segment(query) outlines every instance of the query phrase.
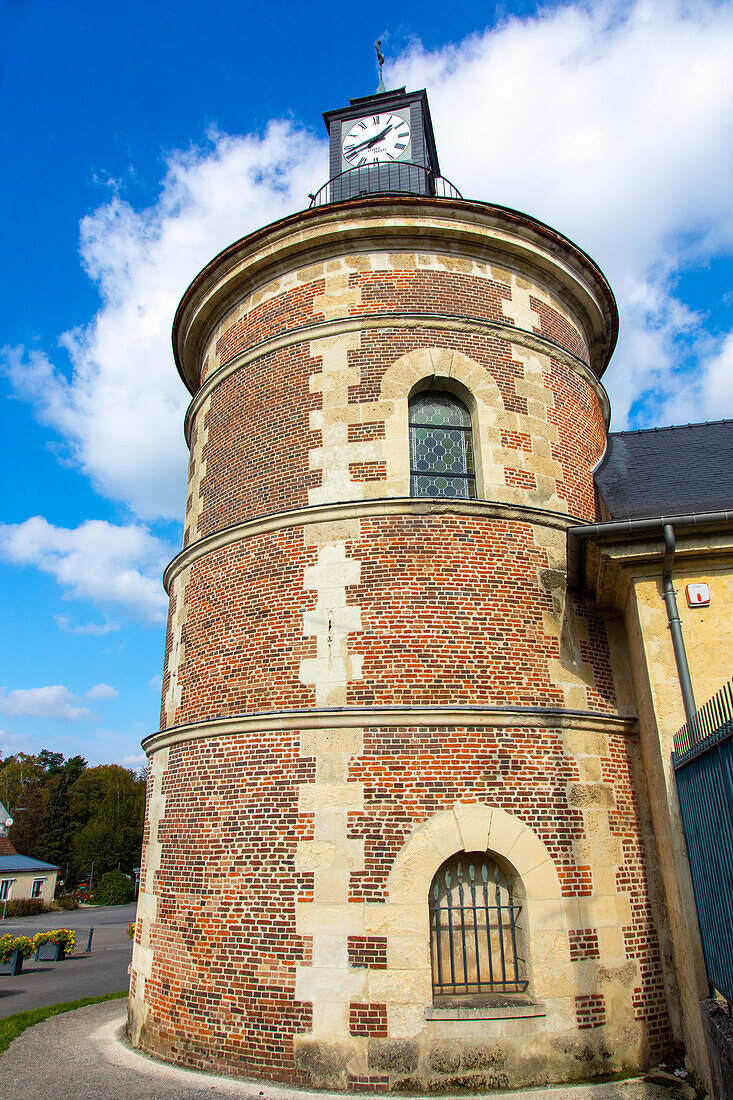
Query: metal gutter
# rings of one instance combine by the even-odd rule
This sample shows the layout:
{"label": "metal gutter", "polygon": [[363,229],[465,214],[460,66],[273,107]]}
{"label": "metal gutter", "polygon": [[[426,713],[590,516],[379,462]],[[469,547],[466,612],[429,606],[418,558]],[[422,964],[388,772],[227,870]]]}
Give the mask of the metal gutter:
{"label": "metal gutter", "polygon": [[733,510],[726,509],[710,512],[682,514],[639,519],[613,520],[601,523],[577,525],[567,528],[567,557],[568,565],[567,586],[572,591],[577,591],[582,587],[585,562],[585,544],[588,539],[610,540],[657,532],[663,537],[664,526],[671,525],[676,529],[694,527],[707,527],[725,523],[733,523]]}
{"label": "metal gutter", "polygon": [[678,516],[631,520],[614,520],[598,524],[576,525],[567,529],[568,589],[576,592],[582,587],[585,571],[585,547],[588,539],[617,540],[640,534],[660,533],[664,542],[664,555],[662,571],[664,599],[686,719],[689,724],[697,713],[672,575],[676,543],[674,528],[708,527],[733,522],[733,510],[721,510],[712,512],[685,514]]}

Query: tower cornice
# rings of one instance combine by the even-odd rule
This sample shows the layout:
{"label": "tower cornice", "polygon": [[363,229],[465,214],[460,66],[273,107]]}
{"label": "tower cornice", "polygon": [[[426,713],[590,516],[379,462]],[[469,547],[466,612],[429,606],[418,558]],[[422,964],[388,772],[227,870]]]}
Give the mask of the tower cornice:
{"label": "tower cornice", "polygon": [[600,378],[615,347],[618,331],[618,311],[611,287],[597,264],[571,240],[536,219],[510,208],[475,201],[418,197],[372,196],[302,211],[271,224],[239,240],[217,255],[193,280],[179,304],[173,327],[173,347],[177,368],[189,390],[194,394],[200,385],[201,358],[205,341],[236,298],[255,289],[263,279],[337,255],[384,249],[392,251],[413,248],[486,258],[533,270],[570,297],[586,323],[592,371]]}

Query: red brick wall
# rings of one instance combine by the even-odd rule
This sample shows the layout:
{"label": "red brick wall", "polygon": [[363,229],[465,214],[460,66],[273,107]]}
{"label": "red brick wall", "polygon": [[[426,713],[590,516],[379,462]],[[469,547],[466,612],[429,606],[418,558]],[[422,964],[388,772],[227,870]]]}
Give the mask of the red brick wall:
{"label": "red brick wall", "polygon": [[[345,308],[344,315],[359,315],[383,312],[443,313],[454,317],[468,317],[509,324],[514,322],[504,314],[502,302],[511,300],[511,287],[491,278],[471,274],[404,268],[406,269],[357,272],[349,276],[349,288],[359,292],[359,300]],[[251,309],[225,329],[214,345],[222,364],[261,341],[297,327],[324,319],[315,300],[325,291],[324,279],[317,279],[276,295]],[[529,303],[538,316],[533,329],[584,360],[588,361],[588,346],[583,334],[560,312],[532,295]]]}
{"label": "red brick wall", "polygon": [[[297,843],[313,838],[313,816],[298,810],[298,786],[314,781],[314,759],[299,757],[300,731],[274,730],[267,733],[210,738],[172,747],[164,782],[165,814],[158,831],[163,853],[156,881],[158,909],[152,937],[155,964],[145,986],[149,1013],[145,1034],[145,1048],[202,1068],[234,1070],[241,1074],[304,1083],[293,1061],[293,1037],[310,1028],[310,1006],[295,999],[295,967],[310,962],[310,942],[295,931],[295,903],[312,899],[312,875],[295,871]],[[572,842],[585,838],[582,814],[570,804],[567,791],[578,781],[577,764],[564,748],[561,729],[406,728],[366,728],[363,751],[351,761],[348,779],[364,783],[364,811],[349,813],[348,837],[365,840],[365,870],[351,873],[350,901],[384,902],[394,857],[417,825],[459,800],[488,802],[520,817],[543,839],[559,870],[566,898],[587,896],[584,871],[575,861]],[[648,890],[638,859],[641,829],[634,810],[626,739],[612,735],[601,765],[613,791],[612,832],[623,839],[624,864],[619,873],[619,886],[633,894],[631,925],[625,931],[627,958],[640,962],[643,983],[634,996],[652,1052],[662,1053],[670,1041],[663,992],[653,979],[660,968],[659,945],[650,931]],[[385,936],[350,936],[348,943],[349,967],[383,969],[387,957]],[[351,1003],[348,1023],[352,1036],[387,1036],[385,1005]],[[607,1022],[603,994],[594,993],[575,997],[578,1028],[593,1029]],[[585,928],[569,932],[572,957],[590,959],[598,957],[596,930]]]}
{"label": "red brick wall", "polygon": [[[349,682],[347,703],[360,706],[406,704],[506,704],[564,706],[563,690],[550,676],[548,661],[559,658],[559,639],[544,633],[542,613],[552,611],[552,599],[541,578],[548,565],[546,551],[536,545],[530,525],[446,515],[390,517],[361,520],[361,538],[347,543],[347,557],[361,561],[361,581],[348,590],[349,602],[361,606],[362,630],[350,636],[350,650],[364,656],[362,678]],[[315,704],[314,689],[299,680],[300,661],[316,655],[315,639],[303,637],[303,611],[315,607],[315,592],[303,588],[305,568],[316,562],[316,549],[304,545],[303,528],[291,528],[247,539],[213,552],[194,562],[184,597],[188,615],[183,629],[184,654],[178,677],[183,693],[175,723]],[[578,641],[581,657],[593,667],[595,682],[586,689],[591,708],[613,714],[616,702],[603,621],[578,602],[576,611],[588,624],[589,642]]]}
{"label": "red brick wall", "polygon": [[[276,728],[270,732],[201,738],[172,746],[164,780],[165,810],[157,831],[163,854],[154,880],[158,911],[152,927],[153,971],[146,983],[145,1049],[191,1065],[304,1084],[293,1055],[295,1037],[311,1029],[311,1006],[295,999],[296,967],[310,963],[311,942],[296,932],[296,902],[314,899],[314,875],[296,871],[297,843],[314,838],[313,815],[299,811],[299,787],[315,780],[315,758],[300,758],[300,732]],[[358,536],[346,543],[346,558],[360,563],[359,581],[346,589],[347,603],[360,607],[361,629],[348,637],[349,654],[362,657],[361,677],[346,684],[346,706],[520,705],[564,708],[565,693],[551,675],[560,658],[559,639],[544,630],[558,576],[529,523],[444,515],[361,518]],[[394,859],[415,827],[459,800],[486,802],[517,816],[536,832],[555,861],[564,897],[587,898],[594,889],[592,867],[575,859],[574,842],[586,839],[583,814],[573,795],[582,777],[559,728],[373,727],[365,724],[363,751],[349,761],[348,780],[364,785],[364,809],[347,813],[346,839],[364,840],[364,868],[350,872],[349,900],[382,903]],[[170,606],[173,619],[185,605],[178,683],[183,695],[169,726],[270,711],[311,710],[316,688],[301,682],[301,661],[317,657],[316,638],[304,636],[303,614],[316,606],[316,591],[304,588],[305,572],[318,558],[299,527],[261,534],[208,553],[192,563],[189,581]],[[310,452],[323,443],[309,422],[322,397],[310,387],[321,366],[303,341],[255,359],[214,387],[193,434],[206,430],[198,537],[262,515],[305,506],[322,476],[310,469]],[[634,1005],[660,1051],[668,1035],[659,949],[649,898],[626,741],[611,735],[602,779],[613,792],[612,833],[623,842],[617,889],[632,896],[632,918],[624,932],[627,957],[640,965]],[[355,416],[347,437],[354,444],[383,438],[383,422],[362,423],[357,404],[379,399],[385,372],[402,356],[418,348],[452,349],[483,365],[496,384],[504,411],[526,415],[531,407],[516,385],[525,375],[507,339],[434,328],[364,330],[348,361],[361,378],[348,392]],[[352,273],[345,313],[437,312],[501,322],[509,287],[478,275],[407,268],[397,271]],[[589,520],[597,515],[591,471],[603,452],[605,433],[599,401],[585,377],[554,359],[544,371],[543,384],[552,394],[546,418],[559,435],[551,453],[563,471],[556,490],[571,512]],[[224,329],[209,360],[224,363],[264,339],[322,319],[323,278],[278,294]],[[587,706],[609,716],[617,708],[604,622],[592,610],[568,597],[566,622],[583,621],[575,652],[588,667]],[[586,338],[555,309],[533,297],[537,331],[587,360]],[[349,1007],[348,1032],[358,1040],[388,1037],[386,1005],[352,1002]],[[386,966],[387,942],[384,936],[350,936],[348,966],[380,970]],[[595,993],[576,998],[578,1028],[597,1028],[606,1020],[603,996]],[[597,957],[599,940],[593,928],[570,931],[573,959]],[[351,481],[384,480],[387,466],[377,459],[351,462]],[[530,458],[536,445],[530,431],[505,429],[501,443]],[[538,478],[514,459],[505,482],[532,493]],[[353,1073],[350,1088],[387,1088],[388,1076]]]}
{"label": "red brick wall", "polygon": [[144,987],[149,1012],[144,1037],[146,1048],[199,1068],[231,1070],[250,1076],[297,1082],[293,1061],[293,1036],[311,1028],[311,1007],[295,1000],[295,967],[310,960],[310,942],[296,934],[295,901],[308,898],[309,876],[301,876],[293,869],[298,841],[312,838],[310,819],[298,816],[298,785],[314,780],[307,762],[299,761],[299,734],[285,733],[196,741],[172,748],[163,784],[167,810],[157,832],[164,851],[156,878],[157,917],[152,936],[154,968]]}
{"label": "red brick wall", "polygon": [[236,355],[258,343],[278,333],[323,319],[323,314],[314,309],[314,299],[323,294],[325,283],[322,278],[282,293],[256,306],[226,329],[215,345],[221,364],[225,364]]}
{"label": "red brick wall", "polygon": [[297,345],[257,360],[229,376],[213,392],[206,422],[209,437],[202,453],[206,463],[206,474],[202,484],[202,508],[197,530],[201,536],[253,517],[307,504],[309,487],[320,484],[320,474],[309,471],[308,452],[320,439],[309,430],[309,411],[320,407],[320,397],[309,393],[309,379],[319,365],[309,358],[306,345]]}
{"label": "red brick wall", "polygon": [[[309,470],[308,452],[321,444],[320,434],[310,430],[309,412],[320,407],[320,396],[309,391],[310,376],[319,372],[319,362],[310,357],[307,344],[298,344],[241,367],[214,389],[206,422],[208,437],[203,452],[207,469],[201,485],[202,507],[197,529],[200,536],[261,515],[308,504],[308,490],[321,484],[321,472]],[[559,441],[551,451],[563,469],[557,492],[573,514],[591,520],[597,516],[592,471],[604,451],[605,429],[597,397],[588,382],[555,360],[545,373],[544,384],[556,395],[548,411],[548,421],[558,429]],[[361,347],[349,353],[349,363],[360,368],[361,383],[349,389],[352,404],[377,400],[384,374],[399,357],[424,346],[452,348],[483,365],[498,387],[505,410],[527,414],[527,399],[516,394],[515,383],[524,377],[523,366],[512,359],[510,345],[493,337],[404,329],[362,333]],[[349,430],[350,442],[381,437],[385,426],[379,421],[366,425],[355,423]],[[535,475],[522,470],[508,473],[505,483],[527,489],[536,488]],[[353,480],[384,479],[387,470],[375,463],[372,469],[353,471]],[[506,442],[528,453],[532,448],[531,439],[524,433]],[[354,421],[360,420],[355,407]]]}
{"label": "red brick wall", "polygon": [[605,996],[599,993],[580,995],[575,996],[576,1010],[576,1016],[579,1029],[588,1029],[602,1026],[606,1021]]}

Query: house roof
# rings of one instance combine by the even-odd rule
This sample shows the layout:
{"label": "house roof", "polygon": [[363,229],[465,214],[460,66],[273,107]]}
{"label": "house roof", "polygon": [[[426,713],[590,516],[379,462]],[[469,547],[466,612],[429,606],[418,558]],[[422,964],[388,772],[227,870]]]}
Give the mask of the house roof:
{"label": "house roof", "polygon": [[733,509],[733,419],[609,434],[606,453],[595,474],[596,485],[611,518],[628,519]]}
{"label": "house roof", "polygon": [[58,870],[58,866],[25,856],[16,854],[14,855],[6,855],[0,856],[0,874],[6,874],[12,872],[47,871]]}

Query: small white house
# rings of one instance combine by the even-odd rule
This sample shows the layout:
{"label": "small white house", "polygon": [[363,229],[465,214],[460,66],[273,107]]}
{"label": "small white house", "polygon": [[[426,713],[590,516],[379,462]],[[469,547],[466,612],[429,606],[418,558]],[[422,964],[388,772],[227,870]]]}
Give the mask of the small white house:
{"label": "small white house", "polygon": [[19,854],[6,835],[13,822],[5,807],[0,802],[0,907],[7,901],[26,899],[37,899],[49,904],[53,901],[59,867],[54,865]]}

